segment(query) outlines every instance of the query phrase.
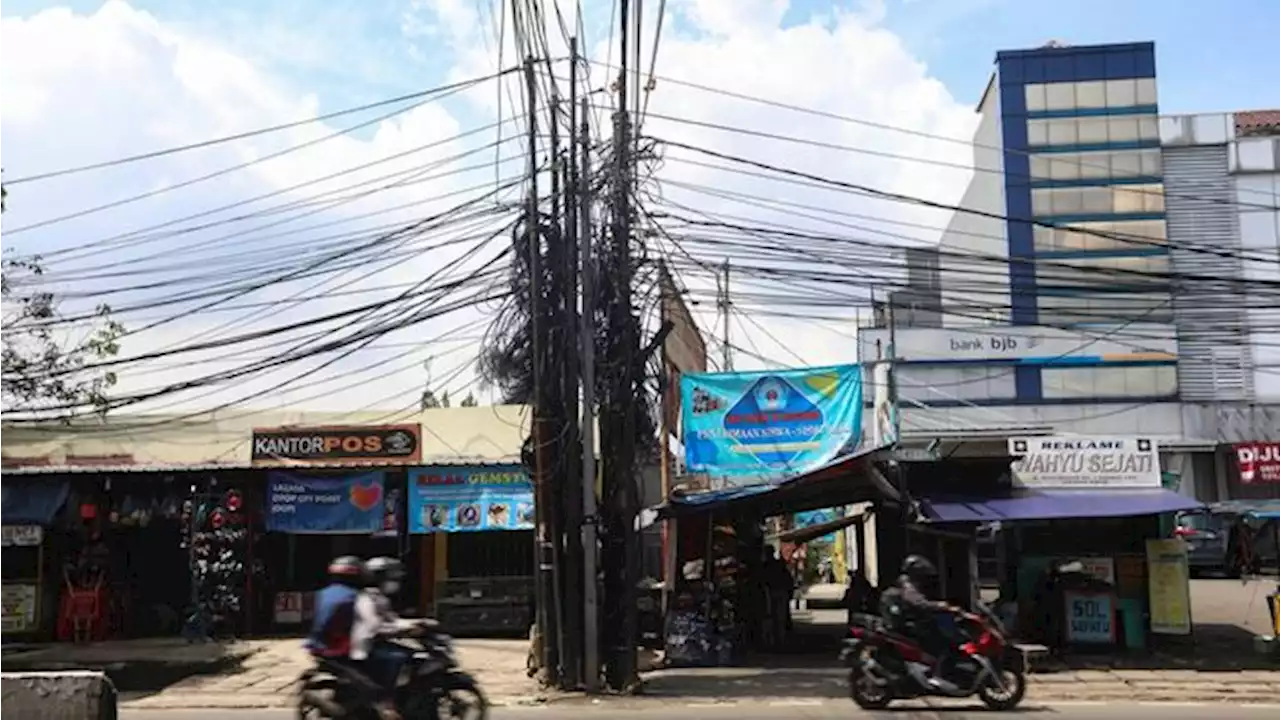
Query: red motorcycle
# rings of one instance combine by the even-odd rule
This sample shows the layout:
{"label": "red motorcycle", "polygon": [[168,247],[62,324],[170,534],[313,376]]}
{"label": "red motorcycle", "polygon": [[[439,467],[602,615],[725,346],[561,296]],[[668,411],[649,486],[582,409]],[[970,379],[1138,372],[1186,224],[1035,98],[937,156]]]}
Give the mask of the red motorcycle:
{"label": "red motorcycle", "polygon": [[893,700],[933,696],[963,698],[976,695],[989,709],[1003,711],[1015,709],[1025,697],[1026,677],[1021,656],[1008,646],[1001,623],[988,608],[979,605],[979,613],[955,612],[956,633],[960,640],[958,651],[940,678],[933,680],[928,673],[938,660],[922,649],[917,641],[895,632],[880,617],[863,615],[856,618],[841,654],[841,660],[850,670],[851,697],[864,710],[885,709]]}

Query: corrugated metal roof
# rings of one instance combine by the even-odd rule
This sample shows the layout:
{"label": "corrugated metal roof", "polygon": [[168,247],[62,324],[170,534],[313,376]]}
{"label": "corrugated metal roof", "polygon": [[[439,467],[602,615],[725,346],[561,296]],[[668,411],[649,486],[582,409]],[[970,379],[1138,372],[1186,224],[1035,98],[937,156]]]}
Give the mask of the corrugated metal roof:
{"label": "corrugated metal roof", "polygon": [[488,457],[457,457],[429,458],[411,465],[399,465],[382,462],[351,461],[345,462],[301,462],[294,464],[255,465],[248,463],[200,463],[187,465],[167,464],[91,465],[51,465],[16,467],[5,467],[1,472],[6,475],[94,474],[152,473],[236,471],[257,470],[312,470],[357,468],[366,469],[373,468],[392,469],[433,466],[490,465],[520,464],[520,456],[502,458]]}
{"label": "corrugated metal roof", "polygon": [[[2,450],[10,463],[40,459],[46,467],[3,468],[3,472],[68,472],[177,471],[189,469],[249,469],[251,444],[254,427],[283,427],[360,426],[385,425],[388,413],[371,411],[356,413],[280,411],[219,413],[196,417],[177,415],[109,415],[105,421],[71,425],[53,424],[46,425],[4,424]],[[519,459],[530,424],[529,408],[523,404],[429,409],[399,420],[421,426],[421,464],[497,464]],[[91,466],[75,462],[72,458],[101,458]],[[341,463],[338,467],[360,466],[355,463]]]}

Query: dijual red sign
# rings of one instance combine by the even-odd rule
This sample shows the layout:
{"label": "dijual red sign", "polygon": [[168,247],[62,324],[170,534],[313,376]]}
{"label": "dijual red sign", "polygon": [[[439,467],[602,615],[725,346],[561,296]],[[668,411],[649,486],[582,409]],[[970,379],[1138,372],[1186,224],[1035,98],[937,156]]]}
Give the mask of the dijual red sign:
{"label": "dijual red sign", "polygon": [[1268,442],[1236,444],[1234,448],[1240,480],[1244,484],[1269,483],[1280,483],[1280,443]]}

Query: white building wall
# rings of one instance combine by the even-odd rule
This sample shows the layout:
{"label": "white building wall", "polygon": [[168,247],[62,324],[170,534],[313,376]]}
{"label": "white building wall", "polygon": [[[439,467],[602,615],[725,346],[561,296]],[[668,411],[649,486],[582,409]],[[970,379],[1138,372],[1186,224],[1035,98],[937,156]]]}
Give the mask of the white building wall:
{"label": "white building wall", "polygon": [[1280,283],[1280,212],[1270,208],[1280,207],[1280,174],[1277,165],[1280,161],[1280,138],[1273,137],[1239,138],[1232,149],[1231,165],[1234,175],[1242,251],[1248,259],[1243,262],[1244,280],[1258,283],[1250,286],[1251,294],[1257,299],[1247,311],[1250,329],[1250,343],[1253,361],[1255,400],[1259,402],[1280,402],[1280,311],[1273,300],[1266,300],[1267,293],[1259,291],[1264,283]]}
{"label": "white building wall", "polygon": [[1184,435],[1179,403],[1098,403],[1074,405],[1017,405],[986,407],[944,407],[936,408],[900,407],[903,438],[928,437],[932,432],[948,436],[1004,431],[1010,436],[1029,433],[1054,434],[1146,436],[1172,443],[1192,440]]}
{"label": "white building wall", "polygon": [[980,120],[974,137],[973,174],[960,202],[960,207],[997,216],[989,217],[963,212],[954,213],[940,241],[943,324],[947,327],[1008,322],[1009,312],[1008,247],[1005,222],[998,218],[1006,212],[999,86],[994,75],[977,110]]}

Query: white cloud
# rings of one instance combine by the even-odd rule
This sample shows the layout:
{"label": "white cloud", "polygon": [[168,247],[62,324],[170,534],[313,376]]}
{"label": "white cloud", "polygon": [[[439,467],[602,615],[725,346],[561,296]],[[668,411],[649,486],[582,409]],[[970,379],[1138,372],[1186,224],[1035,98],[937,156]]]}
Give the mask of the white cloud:
{"label": "white cloud", "polygon": [[[88,17],[60,9],[3,21],[5,174],[8,178],[284,122],[317,113],[319,89],[297,80],[289,82],[191,24],[180,28],[114,0]],[[947,137],[969,137],[974,118],[891,33],[877,26],[875,9],[827,13],[783,30],[777,26],[790,7],[782,0],[682,0],[670,2],[656,75]],[[966,171],[714,131],[658,118],[667,115],[962,165],[970,159],[966,146],[751,103],[657,80],[644,133],[843,180],[948,201],[957,199],[967,177]],[[188,189],[5,240],[24,251],[76,244],[286,187],[443,138],[471,126],[434,103],[382,124],[372,134],[335,140]],[[156,161],[11,189],[7,228],[154,189],[324,135],[346,120]],[[859,234],[764,206],[738,204],[676,188],[672,181],[941,227],[946,218],[921,208],[776,183],[676,162],[677,158],[726,163],[669,149],[659,174],[664,198],[700,209],[846,234]],[[497,68],[497,24],[484,3],[438,0],[414,4],[394,23],[404,34],[405,53],[453,56],[452,79],[488,74]],[[829,327],[760,316],[768,334],[734,320],[735,342],[785,362],[828,363],[854,358],[853,326]],[[376,195],[302,221],[307,224],[383,209],[494,177],[491,168],[470,176]],[[491,134],[298,191],[299,198],[407,168],[493,138]],[[330,395],[322,401],[353,408],[421,381],[421,373],[407,372],[367,389]],[[586,47],[597,62],[618,58],[606,45],[609,4],[588,2]],[[364,284],[383,285],[417,279],[455,254],[439,253],[376,275]],[[149,339],[157,346],[185,341],[194,330],[220,325],[239,313],[223,313],[207,321],[165,326]],[[466,93],[474,114],[493,117],[498,96],[492,84]],[[752,311],[750,278],[734,278],[744,312]],[[647,70],[655,15],[648,5],[642,56]],[[213,234],[184,238],[197,258],[217,254],[199,243]],[[555,17],[549,19],[553,55],[565,52]],[[932,241],[931,233],[871,222],[864,223]],[[592,86],[602,89],[613,72],[596,64]],[[504,64],[517,60],[508,17]],[[686,274],[690,287],[710,292],[710,279]],[[366,299],[345,296],[330,303],[348,307]],[[442,360],[432,366],[437,378],[454,364]],[[82,269],[120,254],[75,262]],[[250,328],[278,324],[282,318],[269,316]],[[399,212],[399,218],[429,212],[420,207]],[[689,245],[711,259],[713,247]],[[292,242],[339,229],[299,234]],[[452,317],[435,325],[438,330],[458,324]],[[384,357],[369,351],[358,365]],[[137,382],[148,386],[160,381],[153,374]],[[145,245],[126,258],[164,245]],[[185,370],[176,367],[163,377],[179,377]],[[492,152],[459,164],[492,159]],[[740,367],[759,365],[740,356]]]}
{"label": "white cloud", "polygon": [[[219,43],[118,2],[109,2],[89,16],[55,8],[27,18],[4,18],[3,118],[5,175],[8,179],[314,117],[320,104],[311,89],[294,86]],[[345,201],[330,210],[303,205],[286,214],[252,218],[125,249],[50,258],[50,277],[79,277],[109,263],[135,262],[122,270],[186,264],[166,277],[206,276],[198,285],[219,283],[219,274],[261,268],[283,274],[296,265],[291,255],[317,259],[336,251],[334,234],[386,226],[437,213],[476,194],[431,199],[494,179],[491,170],[408,184],[400,190],[369,192],[398,180],[416,181],[424,170],[437,177],[464,165],[492,161],[492,152],[444,164],[439,161],[488,141],[488,136],[442,143],[465,129],[443,106],[433,102],[381,123],[361,137],[341,136],[221,177],[85,217],[5,237],[6,249],[47,254],[274,192],[386,158],[404,157],[165,230],[174,230],[314,198]],[[169,157],[12,187],[4,222],[7,230],[158,189],[322,138],[341,126],[365,120],[386,109]],[[350,295],[277,313],[259,310],[197,315],[125,339],[126,355],[245,332],[391,297],[399,288],[378,294]],[[395,263],[395,255],[361,264],[342,274],[265,289],[228,302],[234,305],[338,289],[349,290],[415,282],[459,256],[467,246],[458,245]],[[238,364],[234,361],[162,371],[158,366],[124,374],[120,392],[136,391]],[[119,307],[193,287],[190,283],[169,289],[64,302],[64,312],[75,314],[102,298]],[[64,293],[141,284],[165,277],[152,275],[58,284]],[[193,403],[197,407],[235,399],[302,370],[294,368]],[[120,318],[133,330],[183,307],[179,305]],[[371,401],[370,392],[359,389],[326,399],[355,407]],[[457,323],[451,318],[387,340],[423,337]],[[368,351],[336,367],[349,369],[393,354]],[[442,237],[409,240],[406,250],[441,243]],[[249,317],[212,337],[209,332],[243,316]],[[420,384],[425,374],[411,370],[401,378]],[[297,222],[278,222],[295,214]]]}

